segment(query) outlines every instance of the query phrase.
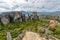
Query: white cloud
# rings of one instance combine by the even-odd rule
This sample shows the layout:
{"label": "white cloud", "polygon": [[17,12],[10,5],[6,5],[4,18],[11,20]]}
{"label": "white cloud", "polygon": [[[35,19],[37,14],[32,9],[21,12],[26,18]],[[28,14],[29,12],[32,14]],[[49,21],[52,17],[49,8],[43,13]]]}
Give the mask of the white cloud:
{"label": "white cloud", "polygon": [[10,11],[14,10],[12,11],[17,11],[18,10],[19,11],[24,10],[29,11],[27,10],[32,11],[43,11],[41,12],[45,11],[49,11],[50,12],[55,11],[59,11],[60,9],[60,0],[0,0],[0,13],[2,9],[2,11],[7,11],[9,10]]}

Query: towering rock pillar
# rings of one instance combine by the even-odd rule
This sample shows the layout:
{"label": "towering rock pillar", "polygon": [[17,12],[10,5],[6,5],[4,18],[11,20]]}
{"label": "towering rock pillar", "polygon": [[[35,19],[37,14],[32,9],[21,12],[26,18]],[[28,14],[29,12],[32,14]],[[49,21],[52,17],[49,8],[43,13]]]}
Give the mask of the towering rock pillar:
{"label": "towering rock pillar", "polygon": [[38,17],[37,12],[33,12],[32,15],[32,20],[38,20]]}
{"label": "towering rock pillar", "polygon": [[4,25],[9,23],[10,22],[9,17],[7,14],[3,14],[1,17],[1,21]]}

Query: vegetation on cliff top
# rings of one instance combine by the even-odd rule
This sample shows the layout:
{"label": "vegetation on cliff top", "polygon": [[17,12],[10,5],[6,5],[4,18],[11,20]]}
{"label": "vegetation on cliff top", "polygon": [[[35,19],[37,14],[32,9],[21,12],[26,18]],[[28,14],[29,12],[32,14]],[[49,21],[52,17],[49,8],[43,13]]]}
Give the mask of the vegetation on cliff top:
{"label": "vegetation on cliff top", "polygon": [[[25,22],[18,22],[18,21],[14,23],[10,23],[6,25],[2,25],[4,24],[0,23],[0,40],[7,40],[6,36],[7,34],[5,33],[10,32],[11,32],[12,39],[13,38],[14,38],[18,36],[23,30],[32,30],[36,32],[40,32],[39,31],[37,28],[37,26],[46,27],[48,27],[50,19],[49,21],[49,19],[47,20],[42,19],[34,21],[33,20]],[[60,38],[59,34],[60,36],[59,32],[60,34],[60,27],[56,26],[56,31],[57,31],[55,35],[56,35],[57,38]]]}

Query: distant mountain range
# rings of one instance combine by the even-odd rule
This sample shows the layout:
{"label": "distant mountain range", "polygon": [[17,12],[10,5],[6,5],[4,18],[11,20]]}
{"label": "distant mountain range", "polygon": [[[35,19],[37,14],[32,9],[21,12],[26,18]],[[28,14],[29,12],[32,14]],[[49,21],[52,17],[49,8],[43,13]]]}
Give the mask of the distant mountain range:
{"label": "distant mountain range", "polygon": [[57,12],[37,12],[41,14],[52,15],[60,15],[60,11],[55,11]]}
{"label": "distant mountain range", "polygon": [[[48,15],[60,15],[60,11],[55,11],[57,12],[37,12],[37,14],[41,14]],[[20,11],[24,14],[32,14],[32,11]],[[3,12],[0,12],[1,15]]]}
{"label": "distant mountain range", "polygon": [[[41,14],[48,15],[60,15],[60,11],[55,11],[57,12],[37,12],[37,14]],[[31,11],[21,11],[26,14],[31,14],[33,12]]]}

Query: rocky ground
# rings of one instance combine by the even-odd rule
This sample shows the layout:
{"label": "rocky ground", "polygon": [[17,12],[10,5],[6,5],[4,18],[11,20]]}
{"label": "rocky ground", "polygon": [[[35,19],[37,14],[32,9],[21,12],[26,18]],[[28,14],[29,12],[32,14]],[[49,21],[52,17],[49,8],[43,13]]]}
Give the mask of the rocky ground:
{"label": "rocky ground", "polygon": [[30,31],[25,31],[22,36],[22,34],[21,34],[17,37],[13,39],[16,40],[59,40],[51,36],[47,36],[42,34],[43,35]]}

